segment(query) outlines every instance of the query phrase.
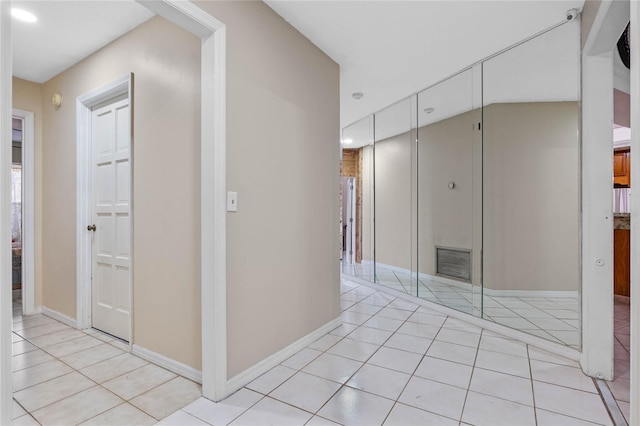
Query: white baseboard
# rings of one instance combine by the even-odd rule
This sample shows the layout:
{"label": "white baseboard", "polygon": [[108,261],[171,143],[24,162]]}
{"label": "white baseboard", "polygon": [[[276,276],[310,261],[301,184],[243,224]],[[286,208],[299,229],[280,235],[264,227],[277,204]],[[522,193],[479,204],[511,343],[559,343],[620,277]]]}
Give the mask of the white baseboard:
{"label": "white baseboard", "polygon": [[202,372],[192,367],[140,346],[135,344],[132,347],[132,353],[137,356],[153,363],[181,376],[191,380],[200,384],[202,383]]}
{"label": "white baseboard", "polygon": [[573,298],[578,299],[578,290],[572,291],[539,290],[499,290],[491,289],[484,287],[483,292],[486,296],[497,297],[525,297],[523,298],[531,297],[554,298]]}
{"label": "white baseboard", "polygon": [[77,323],[76,319],[67,316],[59,312],[44,306],[42,306],[40,310],[42,314],[75,328],[77,328]]}
{"label": "white baseboard", "polygon": [[35,307],[32,311],[28,312],[24,312],[23,315],[24,316],[36,315],[41,314],[43,313],[42,308],[43,307]]}
{"label": "white baseboard", "polygon": [[[577,298],[578,291],[535,290],[508,290],[490,289],[485,286],[483,290],[483,294],[493,297],[534,297],[557,298]],[[448,278],[422,273],[418,273],[419,280],[426,280],[472,291],[481,291],[479,286],[474,287],[471,283],[467,283]],[[396,272],[411,275],[411,271],[405,268],[378,263],[377,265],[382,268]]]}
{"label": "white baseboard", "polygon": [[287,359],[316,340],[342,324],[342,319],[338,317],[279,351],[233,377],[227,381],[224,398],[228,396]]}
{"label": "white baseboard", "polygon": [[579,362],[581,353],[576,349],[557,343],[490,321],[426,300],[418,298],[401,291],[388,288],[382,285],[372,283],[366,280],[360,278],[347,276],[345,279],[397,297],[428,308],[432,310],[466,322],[471,325],[485,329],[536,347],[551,353]]}

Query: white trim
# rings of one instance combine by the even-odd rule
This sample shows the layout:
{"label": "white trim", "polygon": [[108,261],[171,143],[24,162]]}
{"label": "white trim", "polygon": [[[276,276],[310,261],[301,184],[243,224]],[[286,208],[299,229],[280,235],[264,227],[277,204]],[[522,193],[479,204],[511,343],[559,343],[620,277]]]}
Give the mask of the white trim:
{"label": "white trim", "polygon": [[582,348],[581,367],[587,375],[608,380],[613,379],[613,314],[613,221],[611,184],[613,177],[613,151],[610,144],[601,144],[602,140],[612,140],[614,69],[613,55],[616,43],[627,22],[629,4],[622,1],[599,3],[596,15],[584,45],[582,54],[581,153],[581,198],[582,228],[581,232],[582,254],[581,272],[582,282]]}
{"label": "white trim", "polygon": [[135,344],[131,346],[131,351],[134,355],[151,362],[185,378],[189,379],[198,383],[202,383],[202,372],[190,366],[145,348]]}
{"label": "white trim", "polygon": [[35,300],[35,142],[34,138],[35,126],[34,113],[13,108],[13,116],[23,119],[21,148],[22,156],[22,291],[23,315],[32,315],[36,313]]}
{"label": "white trim", "polygon": [[[92,259],[91,254],[92,234],[85,228],[92,223],[92,152],[91,148],[92,132],[92,107],[119,96],[127,94],[131,112],[133,111],[131,85],[132,75],[128,74],[122,77],[78,97],[76,101],[76,124],[77,128],[76,145],[76,262],[77,329],[86,329],[91,327],[91,277]],[[132,329],[130,325],[129,342],[133,339]],[[134,312],[131,309],[130,322]],[[130,222],[134,216],[130,213]]]}
{"label": "white trim", "polygon": [[[484,295],[495,297],[537,297],[560,298],[569,298],[578,296],[578,291],[535,290],[504,290],[490,289],[486,287],[482,289]],[[433,282],[471,291],[480,291],[480,286],[474,286],[470,283],[458,281],[444,277],[421,273],[417,273],[420,280],[428,280]],[[414,274],[407,269],[394,266],[378,263],[378,266],[392,271],[407,274],[413,276]]]}
{"label": "white trim", "polygon": [[226,393],[223,397],[228,396],[287,359],[329,332],[342,324],[342,319],[339,317],[324,325],[256,364],[233,377],[227,382]]}
{"label": "white trim", "polygon": [[417,298],[399,290],[391,289],[385,286],[379,284],[375,284],[357,277],[343,276],[344,279],[369,287],[373,289],[425,307],[435,311],[463,321],[471,325],[485,329],[536,347],[551,353],[576,361],[580,360],[580,353],[576,349],[539,337],[490,321],[476,317],[460,311],[423,299]]}
{"label": "white trim", "polygon": [[490,289],[486,287],[482,289],[484,295],[494,297],[521,297],[525,298],[530,297],[557,298],[574,298],[578,299],[579,294],[578,290],[572,291],[565,291],[543,290],[538,291],[534,290],[502,290]]}
{"label": "white trim", "polygon": [[227,395],[227,341],[226,286],[226,65],[226,28],[224,24],[203,10],[188,1],[172,0],[136,0],[159,15],[202,38],[201,51],[201,241],[201,273],[202,369],[203,397],[217,401]]}
{"label": "white trim", "polygon": [[61,322],[74,328],[78,328],[77,325],[77,320],[45,306],[41,306],[41,313],[51,318]]}
{"label": "white trim", "polygon": [[[12,301],[11,280],[12,258],[10,239],[11,227],[10,216],[4,212],[10,212],[11,200],[11,152],[12,148],[10,143],[1,143],[0,151],[0,241],[4,242],[0,246],[0,397],[0,424],[11,424],[13,407],[12,398]],[[11,141],[12,83],[12,57],[10,1],[0,1],[0,141]]]}
{"label": "white trim", "polygon": [[[631,327],[630,335],[631,341],[630,367],[631,371],[630,378],[630,399],[631,403],[629,425],[640,425],[640,298],[640,269],[634,266],[640,265],[640,191],[632,191],[631,200],[631,209],[632,213],[631,228],[631,315],[630,319]],[[631,118],[631,145],[634,153],[640,152],[640,46],[637,42],[640,38],[640,6],[637,0],[630,3],[630,22],[631,40],[633,40],[631,56],[630,90],[631,94],[630,100]],[[633,155],[631,161],[631,180],[636,188],[640,179],[640,155]]]}

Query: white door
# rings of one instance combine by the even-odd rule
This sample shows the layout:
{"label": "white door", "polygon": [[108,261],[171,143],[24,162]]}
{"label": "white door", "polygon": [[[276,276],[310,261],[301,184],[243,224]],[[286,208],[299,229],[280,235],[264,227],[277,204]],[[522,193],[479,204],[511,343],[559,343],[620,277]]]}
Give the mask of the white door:
{"label": "white door", "polygon": [[121,97],[92,109],[93,194],[92,209],[93,225],[89,231],[93,231],[92,248],[92,327],[129,342],[131,299],[131,237],[130,214],[131,197],[130,110],[127,98]]}

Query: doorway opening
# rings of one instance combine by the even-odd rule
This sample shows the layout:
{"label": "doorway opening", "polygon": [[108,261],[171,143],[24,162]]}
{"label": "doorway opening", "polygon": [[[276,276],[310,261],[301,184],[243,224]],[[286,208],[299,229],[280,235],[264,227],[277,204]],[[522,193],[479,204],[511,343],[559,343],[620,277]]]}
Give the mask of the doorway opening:
{"label": "doorway opening", "polygon": [[355,263],[356,243],[356,222],[355,218],[356,204],[356,197],[355,192],[356,182],[356,177],[343,177],[342,180],[342,235],[342,245],[343,249],[342,258],[344,264],[351,265]]}
{"label": "doorway opening", "polygon": [[35,246],[34,237],[35,233],[34,214],[34,160],[33,156],[34,144],[34,113],[13,108],[12,115],[12,129],[11,154],[12,158],[11,173],[11,242],[12,262],[11,266],[12,290],[12,300],[14,304],[14,313],[28,315],[36,313],[35,302]]}
{"label": "doorway opening", "polygon": [[[225,170],[226,164],[225,147],[226,143],[225,116],[225,68],[226,31],[224,24],[190,2],[175,2],[169,0],[142,3],[163,17],[201,38],[201,117],[200,140],[200,159],[204,166],[200,175],[202,201],[200,206],[201,248],[203,258],[215,260],[203,266],[200,272],[202,287],[202,305],[208,309],[202,312],[202,372],[151,352],[143,354],[140,348],[140,354],[170,368],[184,372],[186,376],[204,383],[203,394],[209,398],[218,400],[234,391],[235,384],[227,381],[226,346],[225,252],[226,248],[225,225],[226,216],[225,205],[226,191]],[[11,351],[2,349],[3,397],[8,398],[11,393],[11,380],[4,380],[11,374]],[[2,76],[11,74],[10,60],[2,61]],[[4,423],[10,410],[5,408],[11,404],[3,401],[0,417]],[[3,342],[11,337],[11,325],[5,325],[2,330]],[[2,42],[10,41],[11,35],[4,26],[1,32]],[[8,80],[3,77],[2,84],[4,94],[10,93]],[[3,95],[3,112],[11,100]],[[79,325],[75,318],[66,317],[75,327]],[[3,310],[3,324],[10,324],[5,320],[9,313]],[[8,219],[2,228],[8,230],[10,226]],[[8,296],[9,289],[7,284],[3,294]],[[8,264],[10,256],[4,256],[4,263]],[[2,8],[3,17],[8,9]],[[10,171],[5,168],[7,178]],[[2,56],[6,57],[4,48]],[[7,145],[5,152],[10,151]]]}
{"label": "doorway opening", "polygon": [[14,316],[16,311],[22,314],[22,229],[23,225],[22,214],[22,150],[24,121],[19,117],[12,117],[12,138],[11,142],[12,146],[11,187],[11,233],[12,255],[12,299],[14,306]]}
{"label": "doorway opening", "polygon": [[341,229],[341,272],[353,275],[359,275],[363,267],[362,234],[362,202],[363,198],[362,191],[363,156],[362,148],[347,149],[343,147],[342,152],[341,181],[341,203],[340,207]]}
{"label": "doorway opening", "polygon": [[613,301],[614,307],[613,342],[613,380],[607,383],[619,409],[627,422],[630,423],[630,363],[631,357],[630,328],[631,304],[631,243],[632,239],[631,220],[631,193],[632,189],[631,172],[631,155],[640,155],[631,149],[630,94],[627,86],[628,78],[621,77],[629,74],[630,57],[629,40],[629,25],[627,25],[614,50],[614,74],[616,75],[613,93],[614,119],[613,130],[613,229],[613,249],[614,271]]}

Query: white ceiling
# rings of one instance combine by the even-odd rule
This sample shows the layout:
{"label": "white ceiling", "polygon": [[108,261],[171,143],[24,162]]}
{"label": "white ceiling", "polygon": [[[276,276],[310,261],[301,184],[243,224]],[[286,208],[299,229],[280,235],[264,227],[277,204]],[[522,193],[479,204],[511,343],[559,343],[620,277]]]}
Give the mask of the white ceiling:
{"label": "white ceiling", "polygon": [[121,36],[147,20],[155,14],[132,0],[106,1],[92,0],[72,1],[46,0],[42,1],[22,0],[13,0],[11,6],[26,10],[36,15],[39,20],[35,23],[26,23],[13,19],[12,26],[13,52],[13,75],[21,78],[39,83],[43,83]]}
{"label": "white ceiling", "polygon": [[[584,0],[526,1],[364,1],[264,0],[268,4],[337,62],[341,68],[341,122],[344,126],[424,88],[467,66],[562,20],[565,11],[573,7],[581,8]],[[150,18],[154,13],[132,0],[107,1],[91,0],[70,1],[50,0],[16,0],[11,5],[34,12],[40,20],[34,24],[13,21],[14,60],[14,76],[41,83],[46,81]],[[364,98],[356,102],[350,95],[356,91],[364,92]]]}
{"label": "white ceiling", "polygon": [[[568,9],[575,8],[582,9],[584,0],[526,1],[388,1],[370,1],[264,0],[267,4],[308,38],[340,65],[341,123],[343,127],[371,113],[379,110],[448,76],[486,57],[526,38],[563,20]],[[352,92],[364,92],[364,97],[358,101],[352,99]]]}

